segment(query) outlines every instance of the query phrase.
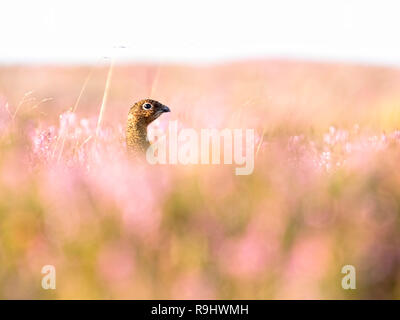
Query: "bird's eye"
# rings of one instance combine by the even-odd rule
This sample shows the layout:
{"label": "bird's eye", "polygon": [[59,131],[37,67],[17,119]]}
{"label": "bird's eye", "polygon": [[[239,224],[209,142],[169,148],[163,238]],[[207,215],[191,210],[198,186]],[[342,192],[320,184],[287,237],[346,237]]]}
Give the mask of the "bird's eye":
{"label": "bird's eye", "polygon": [[143,105],[143,109],[148,110],[152,108],[152,104],[148,103],[144,103]]}

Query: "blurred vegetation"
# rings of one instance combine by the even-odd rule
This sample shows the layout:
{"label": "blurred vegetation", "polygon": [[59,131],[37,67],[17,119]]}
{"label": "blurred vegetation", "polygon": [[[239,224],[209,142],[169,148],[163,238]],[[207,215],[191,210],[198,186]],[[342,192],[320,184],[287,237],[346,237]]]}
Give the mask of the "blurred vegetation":
{"label": "blurred vegetation", "polygon": [[[68,112],[76,103],[90,67],[3,67],[0,71],[0,299],[109,299],[182,299],[186,298],[251,299],[335,299],[398,298],[400,294],[399,248],[400,174],[397,169],[400,153],[399,111],[400,95],[400,70],[360,66],[311,64],[280,61],[270,62],[260,61],[200,68],[175,66],[117,66],[112,80],[104,124],[99,136],[95,138],[96,124],[107,68],[96,65],[74,113]],[[179,120],[181,127],[254,128],[257,134],[258,148],[254,173],[248,176],[236,176],[233,166],[217,165],[150,165],[128,159],[124,152],[124,124],[129,104],[151,93],[171,107],[172,115],[155,125],[165,129],[168,120]],[[349,264],[355,266],[357,273],[357,290],[342,290],[342,267]],[[57,290],[41,289],[43,265],[55,265],[57,274]],[[150,88],[157,75],[157,87]]]}

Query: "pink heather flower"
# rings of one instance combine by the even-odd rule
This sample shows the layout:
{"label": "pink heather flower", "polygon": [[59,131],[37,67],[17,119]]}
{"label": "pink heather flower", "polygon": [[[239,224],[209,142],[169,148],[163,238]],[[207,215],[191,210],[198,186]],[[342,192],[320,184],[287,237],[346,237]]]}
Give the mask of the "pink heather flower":
{"label": "pink heather flower", "polygon": [[75,126],[76,124],[76,115],[73,113],[69,111],[66,112],[60,115],[59,119],[60,125],[60,131],[65,130],[71,127],[71,128]]}
{"label": "pink heather flower", "polygon": [[53,149],[51,148],[56,140],[56,131],[55,127],[51,126],[46,130],[41,131],[37,130],[31,135],[31,139],[33,144],[33,149],[32,151],[36,158],[42,161],[47,161],[51,159]]}
{"label": "pink heather flower", "polygon": [[173,299],[215,299],[216,295],[215,290],[212,284],[211,280],[208,279],[203,275],[195,271],[190,272],[186,273],[176,279],[172,289],[172,295]]}
{"label": "pink heather flower", "polygon": [[275,250],[275,246],[269,240],[269,238],[256,232],[250,231],[238,239],[226,240],[219,249],[219,264],[222,271],[232,276],[247,279],[254,279],[267,272],[273,262],[273,258]]}
{"label": "pink heather flower", "polygon": [[160,223],[161,215],[160,207],[163,197],[167,191],[163,186],[163,175],[155,167],[121,161],[117,163],[102,163],[100,169],[97,165],[89,175],[89,181],[94,190],[98,190],[99,197],[105,201],[109,201],[121,210],[126,229],[139,235],[146,237],[153,237],[157,235],[157,231]]}
{"label": "pink heather flower", "polygon": [[100,251],[98,258],[98,270],[100,274],[106,282],[110,284],[131,280],[136,269],[135,264],[134,255],[133,257],[134,251],[118,244],[111,244],[113,245],[108,245]]}
{"label": "pink heather flower", "polygon": [[328,270],[332,262],[332,250],[329,239],[321,235],[310,238],[299,238],[290,252],[290,257],[284,270],[276,297],[279,299],[308,299],[322,297],[319,283]]}
{"label": "pink heather flower", "polygon": [[298,239],[291,251],[291,255],[285,272],[286,276],[288,282],[293,281],[300,278],[308,280],[320,278],[326,271],[331,260],[331,253],[329,240],[321,235],[317,237]]}

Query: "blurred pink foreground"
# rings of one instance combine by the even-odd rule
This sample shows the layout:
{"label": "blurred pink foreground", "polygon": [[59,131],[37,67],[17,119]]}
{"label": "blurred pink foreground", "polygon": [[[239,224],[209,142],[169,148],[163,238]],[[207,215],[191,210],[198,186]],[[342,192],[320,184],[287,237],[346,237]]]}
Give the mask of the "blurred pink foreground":
{"label": "blurred pink foreground", "polygon": [[[2,67],[0,74],[0,298],[99,299],[193,298],[244,299],[288,299],[399,298],[400,287],[399,254],[400,174],[398,168],[400,156],[400,70],[360,66],[312,64],[278,61],[257,61],[210,67],[168,66],[116,66],[110,78],[106,98],[104,92],[108,71],[108,66],[59,67],[39,66]],[[125,123],[130,104],[144,97],[156,98],[170,106],[172,112],[152,125],[150,129],[168,133],[166,127],[170,121],[178,120],[180,128],[253,128],[255,132],[254,172],[246,176],[236,176],[233,165],[169,165],[153,165],[128,158],[125,152]],[[357,273],[357,290],[345,290],[341,288],[342,267],[349,264],[355,266]],[[54,265],[57,273],[57,289],[44,291],[41,286],[43,265]]]}

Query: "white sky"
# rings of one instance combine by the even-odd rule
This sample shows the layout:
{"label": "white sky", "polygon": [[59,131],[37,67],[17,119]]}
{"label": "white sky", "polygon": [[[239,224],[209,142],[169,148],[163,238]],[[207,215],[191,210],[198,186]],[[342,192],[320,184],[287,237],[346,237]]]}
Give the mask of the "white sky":
{"label": "white sky", "polygon": [[291,0],[261,1],[209,0],[195,1],[163,0],[103,1],[0,0],[0,63],[31,62],[97,62],[101,57],[113,55],[119,61],[130,60],[171,62],[212,62],[255,57],[287,57],[323,60],[340,60],[400,65],[400,0]]}

